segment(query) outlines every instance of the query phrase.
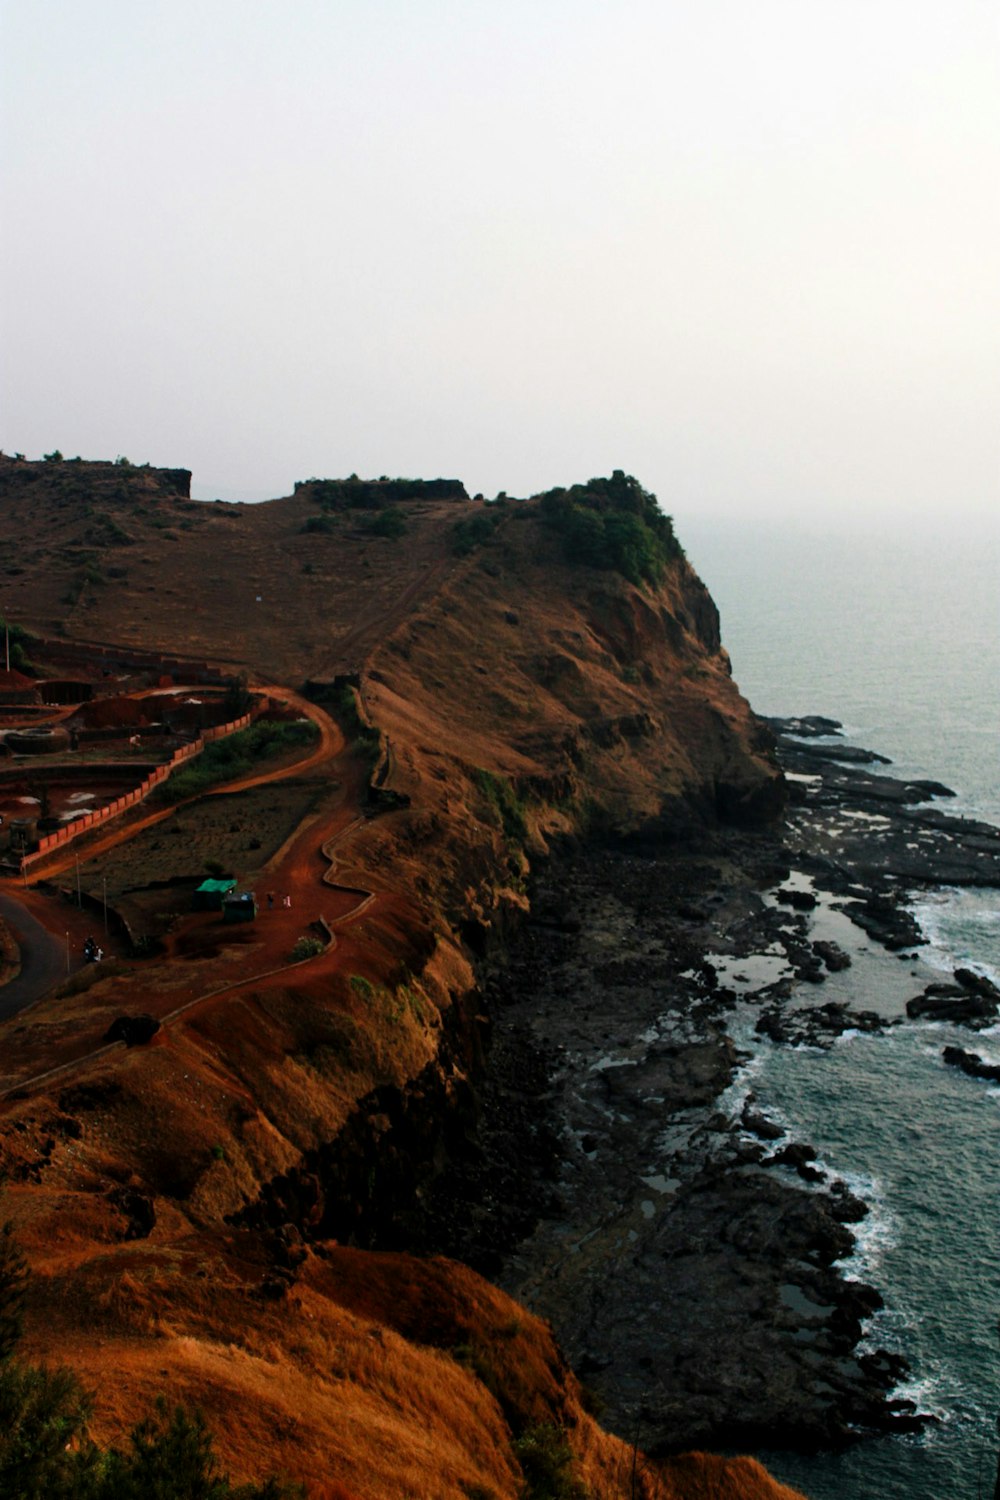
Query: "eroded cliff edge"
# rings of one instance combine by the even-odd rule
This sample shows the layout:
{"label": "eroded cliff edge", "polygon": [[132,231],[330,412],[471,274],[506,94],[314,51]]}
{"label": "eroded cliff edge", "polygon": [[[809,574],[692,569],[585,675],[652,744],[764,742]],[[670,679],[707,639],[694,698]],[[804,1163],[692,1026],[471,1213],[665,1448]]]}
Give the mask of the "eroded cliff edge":
{"label": "eroded cliff edge", "polygon": [[[341,784],[369,816],[338,826],[337,864],[375,898],[328,958],[219,998],[165,1028],[156,1047],[89,1063],[78,1078],[7,1095],[3,1131],[9,1207],[36,1268],[34,1348],[66,1356],[101,1382],[107,1398],[101,1421],[115,1431],[162,1381],[220,1414],[254,1403],[253,1437],[240,1462],[269,1454],[318,1483],[331,1473],[363,1495],[398,1493],[399,1456],[328,1447],[348,1390],[365,1387],[374,1414],[396,1404],[391,1388],[336,1352],[360,1318],[410,1339],[386,1295],[331,1293],[326,1268],[344,1280],[346,1245],[384,1252],[408,1248],[424,1221],[423,1199],[449,1162],[474,1141],[489,1029],[473,967],[528,910],[527,877],[555,841],[630,835],[689,842],[720,822],[755,826],[776,816],[784,796],[769,737],[732,684],[712,600],[678,551],[651,578],[567,560],[561,537],[538,503],[468,508],[488,520],[468,546],[456,534],[455,496],[418,495],[406,517],[410,542],[337,518],[342,594],[356,612],[303,620],[290,582],[281,651],[322,701],[355,696],[360,729]],[[483,1388],[484,1416],[453,1442],[460,1452],[417,1461],[426,1408],[414,1402],[394,1441],[410,1462],[440,1476],[433,1494],[463,1494],[473,1482],[506,1496],[518,1482],[510,1436],[531,1419],[565,1424],[602,1483],[622,1459],[587,1419],[568,1371],[548,1393],[534,1380],[512,1404],[469,1360],[455,1379]],[[243,510],[224,568],[237,575],[264,539],[288,547],[318,512],[311,493]],[[463,1319],[476,1321],[463,1273],[444,1272],[415,1337],[453,1365]],[[171,982],[170,964],[122,970],[88,990],[89,1008],[138,1006],[141,995]],[[326,1400],[289,1413],[288,1380],[312,1380],[322,1367],[337,1371]],[[173,604],[153,595],[142,632],[149,645],[168,650]],[[365,614],[365,572],[398,580],[394,601]],[[183,646],[213,655],[213,622],[187,618]],[[313,1297],[324,1299],[322,1352],[302,1341]],[[115,639],[115,605],[112,591],[99,599],[102,637]],[[46,1024],[66,1025],[42,1010],[31,1020],[43,1045]],[[472,1348],[496,1344],[485,1320]],[[524,1375],[535,1354],[514,1360]]]}

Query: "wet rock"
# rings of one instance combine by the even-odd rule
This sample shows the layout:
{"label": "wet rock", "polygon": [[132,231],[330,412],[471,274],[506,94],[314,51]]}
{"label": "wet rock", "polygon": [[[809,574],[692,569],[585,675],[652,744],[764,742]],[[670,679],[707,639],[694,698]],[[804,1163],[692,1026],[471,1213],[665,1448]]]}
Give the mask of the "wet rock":
{"label": "wet rock", "polygon": [[829,972],[837,972],[845,970],[851,966],[851,957],[834,941],[818,940],[812,943],[812,950],[815,955],[822,960]]}
{"label": "wet rock", "polygon": [[847,902],[840,907],[854,923],[891,952],[921,944],[924,937],[917,921],[907,909],[891,899],[876,895],[865,901]]}
{"label": "wet rock", "polygon": [[858,1362],[862,1369],[885,1390],[889,1390],[900,1382],[908,1372],[909,1368],[907,1361],[898,1353],[880,1348],[871,1353],[860,1356]]}
{"label": "wet rock", "polygon": [[992,1082],[1000,1082],[1000,1065],[985,1063],[978,1054],[969,1052],[959,1047],[949,1046],[943,1050],[943,1060],[950,1066],[957,1067],[970,1076]]}
{"label": "wet rock", "polygon": [[[906,1013],[912,1019],[942,1021],[975,1029],[981,1029],[993,1023],[1000,1010],[997,1000],[983,995],[960,991],[955,995],[952,987],[931,986],[919,996],[913,998],[906,1003]],[[940,989],[947,989],[950,993],[940,993]]]}
{"label": "wet rock", "polygon": [[749,1100],[744,1105],[741,1115],[741,1122],[744,1129],[764,1140],[778,1140],[786,1133],[783,1127],[770,1120],[758,1111],[752,1108]]}
{"label": "wet rock", "polygon": [[812,911],[817,905],[817,897],[811,891],[781,888],[775,894],[778,901],[784,904],[790,905],[793,909],[800,911]]}
{"label": "wet rock", "polygon": [[787,1145],[764,1160],[762,1165],[766,1167],[785,1165],[792,1167],[804,1181],[816,1183],[824,1181],[826,1174],[811,1165],[817,1155],[815,1148],[807,1144],[794,1142]]}
{"label": "wet rock", "polygon": [[764,720],[777,735],[792,735],[803,739],[819,737],[827,737],[841,735],[843,726],[841,722],[830,718],[818,715],[807,715],[796,717],[783,717],[767,716]]}
{"label": "wet rock", "polygon": [[955,981],[965,990],[988,1000],[1000,1006],[1000,989],[986,977],[966,968],[957,968],[954,974]]}
{"label": "wet rock", "polygon": [[852,1194],[846,1183],[841,1179],[836,1179],[830,1186],[829,1190],[832,1214],[841,1223],[858,1223],[868,1215],[869,1210],[864,1201]]}
{"label": "wet rock", "polygon": [[831,746],[805,745],[795,745],[795,752],[801,758],[809,760],[826,760],[859,765],[880,763],[886,765],[891,764],[890,758],[864,748],[845,744]]}
{"label": "wet rock", "polygon": [[762,1013],[755,1026],[755,1032],[781,1044],[797,1046],[805,1045],[825,1049],[833,1045],[834,1041],[848,1031],[879,1034],[893,1023],[873,1011],[853,1011],[843,1002],[829,1002],[824,1004],[791,1011],[778,1007],[772,1007]]}

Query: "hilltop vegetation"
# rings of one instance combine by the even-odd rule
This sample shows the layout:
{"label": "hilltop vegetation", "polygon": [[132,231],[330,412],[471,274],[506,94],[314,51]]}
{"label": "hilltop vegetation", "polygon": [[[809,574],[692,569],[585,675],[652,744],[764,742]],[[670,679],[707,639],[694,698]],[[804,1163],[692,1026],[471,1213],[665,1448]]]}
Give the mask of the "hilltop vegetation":
{"label": "hilltop vegetation", "polygon": [[610,478],[595,478],[567,489],[556,488],[539,496],[543,521],[558,536],[566,561],[601,569],[614,569],[635,585],[658,582],[668,564],[683,557],[683,551],[674,533],[672,519],[660,510],[655,496],[643,488],[635,478],[616,469]]}
{"label": "hilltop vegetation", "polygon": [[312,478],[294,483],[295,495],[304,495],[327,510],[353,509],[378,510],[394,506],[402,502],[448,500],[467,501],[468,496],[462,481],[449,479],[430,480],[382,477],[377,480],[364,480],[353,474],[346,479]]}

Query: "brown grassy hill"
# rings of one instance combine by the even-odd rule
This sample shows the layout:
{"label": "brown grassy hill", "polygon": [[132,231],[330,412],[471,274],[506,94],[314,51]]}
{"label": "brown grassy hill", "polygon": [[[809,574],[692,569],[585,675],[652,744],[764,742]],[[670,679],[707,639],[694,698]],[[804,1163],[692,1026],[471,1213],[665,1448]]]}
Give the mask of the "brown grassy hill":
{"label": "brown grassy hill", "polygon": [[[678,833],[719,817],[755,822],[780,806],[781,783],[755,720],[731,681],[713,604],[682,556],[673,556],[656,584],[573,563],[538,503],[483,509],[448,482],[399,488],[319,482],[260,506],[191,503],[183,471],[0,460],[5,607],[17,622],[67,641],[109,641],[246,665],[258,679],[293,685],[352,669],[359,688],[326,698],[355,743],[343,753],[329,733],[308,785],[308,815],[269,859],[259,879],[295,893],[295,907],[227,945],[179,915],[163,958],[113,966],[6,1024],[9,1093],[0,1104],[0,1166],[8,1177],[4,1203],[34,1268],[30,1352],[68,1360],[100,1389],[94,1431],[117,1437],[162,1388],[207,1410],[226,1464],[239,1476],[281,1467],[307,1481],[315,1496],[511,1497],[521,1493],[516,1440],[533,1422],[564,1428],[594,1499],[631,1493],[631,1453],[595,1425],[546,1328],[462,1266],[395,1253],[411,1242],[423,1190],[472,1121],[485,1035],[471,958],[527,905],[526,875],[554,838],[593,831]],[[789,1497],[754,1464],[697,1457],[670,1463],[635,1492],[653,1497]],[[150,1045],[86,1060],[113,1014],[141,1010],[162,1017],[193,1001]],[[337,925],[337,945],[299,968],[285,968],[293,934],[317,914]],[[186,840],[154,828],[157,880],[189,874]],[[100,892],[115,854],[83,851],[81,881]],[[56,1079],[16,1088],[66,1055],[82,1060]]]}
{"label": "brown grassy hill", "polygon": [[342,670],[363,659],[367,642],[453,569],[448,530],[460,507],[470,507],[460,486],[452,500],[418,496],[405,502],[406,532],[402,541],[377,534],[378,516],[394,506],[321,508],[307,484],[290,497],[253,505],[190,501],[188,472],[73,461],[34,463],[0,456],[0,534],[4,538],[3,604],[10,617],[44,635],[126,644],[241,664],[277,681],[294,683]]}

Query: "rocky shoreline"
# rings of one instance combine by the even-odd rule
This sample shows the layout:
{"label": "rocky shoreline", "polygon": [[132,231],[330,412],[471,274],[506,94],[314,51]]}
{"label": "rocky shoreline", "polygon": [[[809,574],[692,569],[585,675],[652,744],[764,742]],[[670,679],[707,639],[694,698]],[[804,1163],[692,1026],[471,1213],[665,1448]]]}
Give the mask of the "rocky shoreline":
{"label": "rocky shoreline", "polygon": [[[1000,1013],[1000,994],[980,976],[961,971],[945,986],[914,951],[921,937],[906,904],[912,892],[947,884],[1000,885],[1000,831],[925,805],[948,789],[873,775],[869,751],[828,743],[839,726],[813,719],[774,724],[793,799],[784,826],[769,835],[712,829],[688,843],[567,851],[552,860],[535,883],[531,918],[505,955],[482,974],[495,1035],[476,1139],[440,1182],[428,1205],[429,1241],[482,1269],[551,1322],[562,1346],[602,1407],[605,1422],[653,1451],[704,1446],[836,1447],[869,1432],[911,1432],[930,1419],[892,1392],[907,1370],[900,1354],[861,1346],[865,1323],[881,1304],[881,1294],[844,1270],[867,1206],[816,1163],[816,1152],[759,1111],[730,1029],[734,1015],[753,1015],[756,1032],[779,1044],[830,1046],[848,1027],[876,1032],[934,1013],[975,1029]],[[865,994],[853,964],[873,942],[901,960],[876,994]],[[946,1059],[975,1076],[976,1054]]]}

